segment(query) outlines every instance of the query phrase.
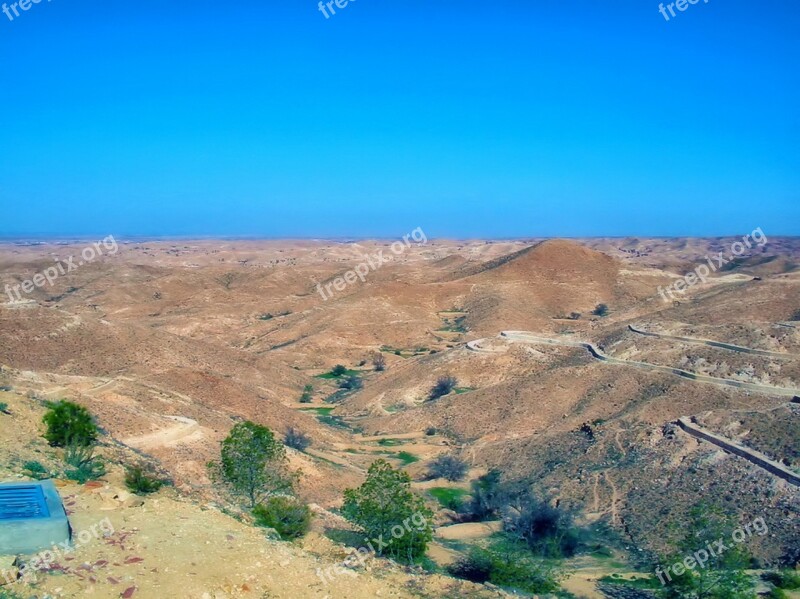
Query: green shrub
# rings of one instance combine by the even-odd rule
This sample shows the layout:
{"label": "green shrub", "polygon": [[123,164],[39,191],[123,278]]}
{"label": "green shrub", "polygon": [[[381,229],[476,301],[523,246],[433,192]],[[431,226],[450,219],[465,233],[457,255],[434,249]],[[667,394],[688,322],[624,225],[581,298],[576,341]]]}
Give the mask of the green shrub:
{"label": "green shrub", "polygon": [[284,445],[300,451],[304,451],[312,444],[312,440],[305,434],[293,427],[289,427],[284,438]]}
{"label": "green shrub", "polygon": [[0,413],[2,413],[8,415],[11,413],[8,410],[8,404],[3,402],[0,402]]}
{"label": "green shrub", "polygon": [[600,303],[602,304],[598,304],[592,312],[592,314],[596,316],[603,317],[607,316],[609,312],[609,308],[606,304]]}
{"label": "green shrub", "polygon": [[98,435],[98,429],[89,411],[84,407],[68,401],[62,401],[52,405],[42,420],[48,426],[44,437],[52,447],[65,447],[72,444],[85,447],[94,444]]}
{"label": "green shrub", "polygon": [[529,593],[548,594],[558,590],[559,573],[555,567],[544,562],[535,560],[521,551],[503,551],[492,548],[488,549],[475,547],[467,555],[448,567],[449,573],[456,577],[480,583],[490,582],[498,586],[515,588]]}
{"label": "green shrub", "polygon": [[103,476],[106,472],[104,463],[94,455],[94,445],[82,445],[74,442],[67,445],[65,450],[64,461],[73,468],[65,470],[65,476],[69,479],[84,484],[91,480],[95,480]]}
{"label": "green shrub", "polygon": [[348,390],[357,390],[363,388],[363,381],[356,375],[349,375],[340,381],[339,386],[341,389]]}
{"label": "green shrub", "polygon": [[347,372],[347,368],[344,365],[338,364],[331,369],[331,374],[335,377],[339,377],[343,375]]}
{"label": "green shrub", "polygon": [[256,525],[274,529],[284,541],[304,536],[310,528],[311,516],[311,511],[308,506],[291,497],[281,496],[275,496],[256,506],[253,510]]}
{"label": "green shrub", "polygon": [[300,403],[311,403],[314,389],[312,384],[306,384],[304,388],[303,392],[300,398]]}
{"label": "green shrub", "polygon": [[138,495],[150,494],[158,491],[165,483],[165,481],[149,474],[140,466],[126,468],[125,483],[128,490]]}
{"label": "green shrub", "polygon": [[42,480],[50,477],[49,470],[48,472],[47,468],[37,461],[28,461],[23,465],[24,471],[25,469],[27,475],[38,480]]}
{"label": "green shrub", "polygon": [[779,571],[764,573],[763,578],[777,587],[777,588],[787,590],[796,590],[800,589],[800,572],[788,570]]}
{"label": "green shrub", "polygon": [[429,399],[434,400],[449,394],[457,385],[457,379],[449,375],[439,377],[435,385],[434,385],[429,393]]}

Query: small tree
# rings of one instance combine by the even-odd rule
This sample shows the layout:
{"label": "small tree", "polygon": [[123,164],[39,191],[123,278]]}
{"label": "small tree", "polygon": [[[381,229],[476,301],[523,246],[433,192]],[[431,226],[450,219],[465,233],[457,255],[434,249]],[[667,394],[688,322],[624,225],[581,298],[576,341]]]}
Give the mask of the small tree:
{"label": "small tree", "polygon": [[339,377],[343,375],[347,372],[347,369],[344,365],[338,364],[332,368],[331,373],[334,377]]}
{"label": "small tree", "polygon": [[436,384],[432,388],[429,394],[429,399],[434,400],[449,394],[457,385],[457,379],[449,375],[438,377]]}
{"label": "small tree", "polygon": [[448,454],[450,455],[440,455],[431,462],[428,467],[428,477],[432,479],[443,478],[449,481],[454,482],[462,480],[466,476],[468,469],[467,463],[456,455]]}
{"label": "small tree", "polygon": [[375,371],[380,372],[384,371],[386,367],[386,360],[384,355],[380,352],[376,352],[372,358],[372,363]]}
{"label": "small tree", "polygon": [[596,306],[592,313],[592,314],[596,316],[603,317],[607,316],[609,312],[609,307],[605,304],[601,303]]}
{"label": "small tree", "polygon": [[290,447],[299,451],[303,451],[309,447],[312,443],[311,439],[306,435],[293,427],[289,427],[284,438],[284,445]]}
{"label": "small tree", "polygon": [[[748,599],[755,596],[754,581],[745,571],[750,565],[750,557],[741,546],[728,542],[726,551],[721,551],[709,558],[704,566],[693,569],[685,568],[683,573],[679,575],[674,572],[663,572],[660,565],[655,573],[665,585],[658,594],[664,599]],[[674,550],[671,555],[662,557],[661,564],[666,565],[682,562],[685,555],[691,555],[700,548],[713,545],[719,539],[731,539],[731,532],[735,527],[723,510],[715,506],[700,504],[691,511],[688,525],[683,526],[684,536],[674,544]]]}
{"label": "small tree", "polygon": [[412,492],[410,476],[402,470],[395,469],[386,461],[381,459],[373,463],[369,468],[366,481],[357,489],[347,489],[344,494],[344,503],[342,511],[345,517],[363,529],[378,555],[384,555],[411,563],[418,558],[423,556],[432,537],[432,511],[427,508],[423,500]]}
{"label": "small tree", "polygon": [[69,445],[75,445],[85,447],[92,445],[97,441],[98,429],[89,411],[84,407],[69,401],[62,401],[52,405],[43,418],[47,428],[44,438],[54,447],[65,447]]}
{"label": "small tree", "polygon": [[500,498],[502,494],[501,485],[501,474],[499,470],[491,469],[488,473],[472,481],[470,494],[472,498],[470,506],[470,511],[477,519],[482,520],[494,517],[500,506]]}
{"label": "small tree", "polygon": [[228,436],[221,444],[221,462],[208,464],[213,477],[225,483],[233,495],[245,499],[252,509],[262,500],[272,494],[290,491],[293,487],[293,479],[287,471],[285,450],[282,444],[276,440],[270,429],[252,422],[246,421],[235,425]]}
{"label": "small tree", "polygon": [[274,496],[253,508],[253,514],[256,525],[274,529],[284,541],[301,537],[307,533],[310,527],[311,517],[311,508],[292,497],[282,496]]}

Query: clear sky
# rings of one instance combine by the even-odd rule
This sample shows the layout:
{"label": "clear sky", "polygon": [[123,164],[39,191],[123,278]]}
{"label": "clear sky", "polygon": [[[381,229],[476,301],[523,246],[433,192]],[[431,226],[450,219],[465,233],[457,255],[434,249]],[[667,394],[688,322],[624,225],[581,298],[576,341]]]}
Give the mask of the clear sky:
{"label": "clear sky", "polygon": [[666,21],[654,0],[355,0],[326,19],[314,0],[42,0],[12,20],[0,12],[0,209],[0,235],[207,235],[280,237],[399,236],[419,226],[430,236],[493,237],[536,236],[745,234],[760,226],[767,235],[800,234],[800,2],[796,0],[702,0]]}

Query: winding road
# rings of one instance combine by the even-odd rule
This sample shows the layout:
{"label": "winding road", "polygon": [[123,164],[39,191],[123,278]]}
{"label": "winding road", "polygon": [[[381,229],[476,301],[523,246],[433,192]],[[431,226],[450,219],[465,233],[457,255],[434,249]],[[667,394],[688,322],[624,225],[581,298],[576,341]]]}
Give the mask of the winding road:
{"label": "winding road", "polygon": [[[541,337],[527,331],[501,331],[500,337],[510,342],[537,344],[544,344],[580,348],[586,349],[592,357],[600,361],[611,364],[630,366],[646,370],[663,372],[698,382],[738,388],[764,394],[787,397],[792,397],[800,395],[800,389],[773,386],[708,376],[681,369],[638,361],[621,359],[609,356],[592,344],[587,342]],[[478,352],[495,353],[503,349],[489,348],[483,348],[483,338],[466,343],[469,350]],[[749,349],[724,343],[726,349],[738,348],[733,351]],[[754,352],[763,350],[750,350]]]}
{"label": "winding road", "polygon": [[678,341],[705,345],[710,347],[726,349],[736,352],[782,359],[797,359],[797,356],[786,353],[755,349],[722,342],[697,338],[676,336],[665,334],[649,332],[635,328],[632,324],[628,326],[630,331],[640,335]]}

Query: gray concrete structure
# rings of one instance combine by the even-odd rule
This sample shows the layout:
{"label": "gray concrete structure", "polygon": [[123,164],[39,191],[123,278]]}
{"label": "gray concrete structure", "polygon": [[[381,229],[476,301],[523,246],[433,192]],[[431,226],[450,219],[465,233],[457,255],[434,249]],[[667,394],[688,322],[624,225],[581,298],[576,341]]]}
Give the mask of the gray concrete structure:
{"label": "gray concrete structure", "polygon": [[53,545],[69,541],[71,537],[71,529],[60,497],[52,481],[34,481],[19,483],[0,483],[0,555],[29,555],[52,547]]}

